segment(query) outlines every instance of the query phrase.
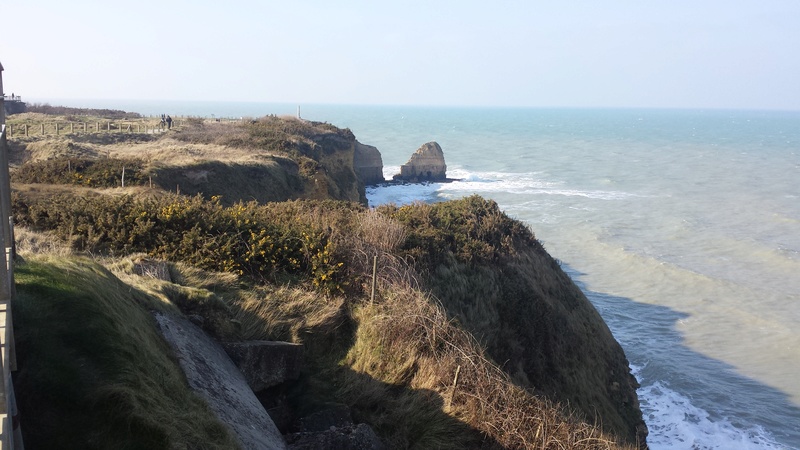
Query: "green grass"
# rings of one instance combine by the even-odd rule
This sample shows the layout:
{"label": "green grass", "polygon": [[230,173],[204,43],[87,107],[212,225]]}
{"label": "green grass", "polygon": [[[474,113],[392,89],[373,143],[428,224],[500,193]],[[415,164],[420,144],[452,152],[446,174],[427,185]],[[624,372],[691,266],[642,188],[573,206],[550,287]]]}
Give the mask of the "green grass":
{"label": "green grass", "polygon": [[[476,197],[433,205],[387,206],[371,211],[355,203],[310,200],[262,203],[281,198],[353,198],[351,133],[326,124],[271,118],[237,124],[193,123],[143,144],[156,189],[108,190],[31,183],[14,194],[15,223],[56,236],[72,250],[108,257],[116,278],[96,263],[78,259],[35,259],[20,269],[19,336],[23,368],[19,376],[33,442],[54,443],[60,436],[99,448],[214,448],[216,440],[183,429],[186,423],[203,422],[186,414],[195,400],[174,398],[180,390],[172,384],[175,368],[152,336],[152,320],[141,308],[180,308],[184,313],[204,316],[206,330],[219,339],[280,339],[304,344],[309,368],[298,383],[284,391],[298,414],[309,413],[329,401],[349,403],[356,419],[371,424],[392,448],[518,448],[615,448],[613,440],[634,443],[640,416],[624,355],[594,309],[525,226],[502,213],[496,203]],[[126,259],[136,252],[168,262],[172,282],[138,277]],[[93,134],[80,140],[58,141],[59,154],[96,159],[108,154]],[[16,147],[20,165],[26,155],[47,160],[52,142],[30,138]],[[378,295],[373,305],[368,299],[373,257],[378,256]],[[114,155],[129,155],[141,148],[132,140],[115,143]],[[31,173],[60,175],[56,161],[27,168]],[[214,160],[214,151],[225,150],[227,159]],[[605,438],[597,424],[618,437]],[[140,433],[155,436],[153,441],[141,441]],[[455,371],[461,373],[457,389],[453,389]],[[95,167],[118,164],[113,158]],[[577,414],[557,404],[568,404]]]}
{"label": "green grass", "polygon": [[635,380],[627,372],[628,363],[623,351],[598,313],[578,288],[524,226],[502,213],[496,203],[474,196],[456,201],[400,208],[386,207],[380,209],[409,227],[409,236],[402,251],[416,259],[418,268],[424,275],[423,285],[440,301],[450,317],[456,320],[485,346],[488,356],[497,363],[522,387],[532,388],[556,401],[569,406],[589,421],[601,422],[604,430],[622,436],[635,436],[634,424],[642,420],[634,390],[618,390],[611,387],[616,383],[635,386]]}
{"label": "green grass", "polygon": [[213,416],[206,404],[189,390],[182,372],[170,355],[169,349],[155,328],[154,320],[143,306],[152,301],[144,294],[124,284],[100,265],[87,259],[72,258],[33,258],[18,267],[16,273],[18,295],[13,306],[19,370],[14,376],[25,444],[28,448],[123,449],[172,449],[183,448],[226,449],[237,448],[226,428]]}
{"label": "green grass", "polygon": [[[130,251],[150,251],[150,257],[184,261],[170,266],[171,281],[128,281],[133,265],[121,261],[113,267],[129,284],[114,281],[116,289],[149,306],[176,305],[185,313],[205,316],[206,329],[219,339],[279,339],[304,344],[309,369],[299,386],[290,394],[295,410],[309,412],[326,400],[349,403],[357,417],[373,425],[392,446],[403,448],[461,448],[485,438],[511,447],[540,439],[540,430],[564,443],[590,442],[581,448],[609,448],[608,440],[585,423],[598,423],[623,441],[634,442],[638,410],[631,390],[609,391],[614,382],[627,383],[627,361],[597,312],[524,226],[504,215],[495,203],[476,197],[434,205],[421,205],[370,211],[354,204],[304,201],[263,205],[239,204],[227,208],[214,201],[166,199],[140,201],[124,197],[80,201],[52,196],[42,201],[18,202],[18,221],[60,231],[63,238],[81,241],[121,256]],[[375,306],[365,307],[371,270],[363,255],[380,254],[380,287]],[[318,285],[323,275],[315,261],[337,269],[337,283],[346,283],[346,297]],[[452,410],[444,411],[446,395],[458,365],[466,385],[454,399]],[[276,257],[274,262],[253,266],[261,250]],[[294,247],[310,238],[318,244]],[[571,410],[547,402],[569,404]]]}

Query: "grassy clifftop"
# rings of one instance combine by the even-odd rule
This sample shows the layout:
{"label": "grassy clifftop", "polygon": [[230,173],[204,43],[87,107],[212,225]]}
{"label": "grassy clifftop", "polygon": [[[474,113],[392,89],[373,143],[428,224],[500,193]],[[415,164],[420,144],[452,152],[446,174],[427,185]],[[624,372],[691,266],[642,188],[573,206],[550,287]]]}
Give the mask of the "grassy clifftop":
{"label": "grassy clifftop", "polygon": [[[494,202],[475,197],[435,205],[385,206],[372,211],[356,203],[327,200],[301,200],[285,202],[235,202],[206,194],[191,196],[150,188],[87,186],[77,183],[50,185],[45,177],[17,185],[13,204],[21,251],[29,262],[22,265],[21,310],[34,303],[43,312],[75,307],[71,317],[87,314],[122,331],[116,340],[128,341],[127,326],[115,312],[102,308],[81,309],[83,302],[119,303],[142,314],[149,308],[170,308],[204,316],[206,330],[220,340],[273,339],[304,343],[309,366],[299,382],[282,393],[299,417],[331,401],[349,405],[356,421],[369,423],[391,448],[622,448],[643,442],[645,431],[636,400],[635,384],[622,351],[593,307],[544,250],[527,227],[503,214]],[[227,152],[257,153],[277,142],[296,142],[294,150],[269,150],[271,157],[315,161],[345,153],[351,139],[348,131],[324,128],[316,135],[260,135],[247,127],[238,131],[247,142],[223,147]],[[59,293],[41,290],[47,278],[36,273],[70,273],[57,279],[59,288],[69,290],[72,274],[100,293],[69,302],[57,302]],[[38,378],[47,372],[22,369],[20,397],[37,399],[27,407],[65,411],[59,397],[38,398],[28,391],[48,381]],[[145,258],[168,261],[171,282],[136,276],[135,260]],[[161,448],[181,447],[197,438],[178,426],[160,431]],[[31,155],[31,142],[15,144],[23,156],[15,177],[47,171]],[[215,162],[209,146],[220,145],[216,134],[200,128],[184,144],[210,152],[203,157]],[[18,332],[32,336],[55,315],[32,316],[18,313]],[[93,397],[118,384],[113,371],[100,373],[83,395]],[[78,355],[76,362],[106,359],[99,353],[81,357],[83,340],[65,339],[60,353]],[[28,362],[49,361],[47,346],[39,348],[23,338],[20,352],[28,352]],[[373,257],[377,262],[377,297],[370,299]],[[40,425],[27,423],[22,409],[23,431],[37,433]],[[135,377],[162,376],[148,365]],[[103,434],[105,429],[96,424],[87,426],[87,432]],[[153,325],[145,318],[134,326],[143,331]],[[62,367],[80,376],[89,376],[78,368]],[[153,344],[136,345],[159,350],[158,337]],[[95,254],[95,260],[82,259],[75,254]],[[110,154],[123,156],[126,143]],[[193,419],[175,414],[180,424]],[[224,448],[226,436],[214,437]],[[56,249],[61,256],[42,257]],[[149,391],[143,397],[165,395]]]}
{"label": "grassy clifftop", "polygon": [[[74,123],[79,118],[27,113],[10,117],[8,124],[16,129],[10,140],[12,161],[19,165],[15,181],[22,183],[66,184],[94,188],[122,187],[125,167],[125,188],[137,190],[154,187],[159,190],[201,195],[208,199],[215,195],[228,205],[240,199],[263,202],[299,199],[330,199],[365,202],[364,189],[353,170],[353,158],[356,142],[351,132],[327,124],[272,116],[255,120],[235,122],[213,122],[196,119],[182,120],[180,127],[162,133],[152,132],[158,121],[142,119],[114,125],[123,130],[95,133],[83,133],[81,127],[72,127],[73,133],[68,133],[67,121]],[[22,126],[27,125],[33,130],[43,123],[49,127],[44,135],[36,131],[25,137]],[[150,130],[149,134],[123,131],[129,124],[132,130]],[[93,117],[80,117],[93,125],[102,119]],[[53,131],[55,122],[61,122],[62,131],[58,135]]]}

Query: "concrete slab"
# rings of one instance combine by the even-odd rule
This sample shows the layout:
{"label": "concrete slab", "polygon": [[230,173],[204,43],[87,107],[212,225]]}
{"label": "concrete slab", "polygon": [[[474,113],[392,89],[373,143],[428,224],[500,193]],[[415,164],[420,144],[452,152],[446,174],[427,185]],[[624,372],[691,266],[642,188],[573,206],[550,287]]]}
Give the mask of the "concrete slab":
{"label": "concrete slab", "polygon": [[229,427],[245,449],[270,449],[282,450],[287,448],[285,441],[242,375],[220,345],[184,317],[154,312],[160,331],[175,352],[191,388],[206,400],[219,419]]}

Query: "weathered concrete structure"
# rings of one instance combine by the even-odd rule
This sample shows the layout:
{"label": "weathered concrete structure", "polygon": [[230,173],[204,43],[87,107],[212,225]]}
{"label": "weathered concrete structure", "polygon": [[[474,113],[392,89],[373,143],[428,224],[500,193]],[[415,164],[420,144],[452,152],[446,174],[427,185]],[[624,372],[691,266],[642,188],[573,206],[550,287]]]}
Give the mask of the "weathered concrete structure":
{"label": "weathered concrete structure", "polygon": [[226,424],[244,449],[287,449],[286,443],[276,426],[249,386],[244,377],[219,344],[182,316],[154,313],[159,330],[172,348],[191,388],[207,401],[211,409],[222,422]]}
{"label": "weathered concrete structure", "polygon": [[225,350],[244,376],[252,390],[256,393],[270,387],[278,385],[288,380],[294,380],[300,376],[303,360],[303,346],[299,344],[273,341],[248,341],[244,342],[231,342],[222,344]]}

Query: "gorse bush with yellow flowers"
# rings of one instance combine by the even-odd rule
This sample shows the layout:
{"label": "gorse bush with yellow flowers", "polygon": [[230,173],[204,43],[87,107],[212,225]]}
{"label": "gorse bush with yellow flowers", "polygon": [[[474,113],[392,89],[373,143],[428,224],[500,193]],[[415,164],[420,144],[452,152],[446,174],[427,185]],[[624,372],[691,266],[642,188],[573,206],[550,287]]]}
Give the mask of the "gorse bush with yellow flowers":
{"label": "gorse bush with yellow flowers", "polygon": [[173,195],[139,198],[130,195],[81,197],[56,195],[33,201],[16,195],[14,200],[15,222],[38,230],[52,230],[61,238],[67,240],[75,250],[117,256],[138,252],[173,261],[182,261],[210,270],[231,272],[258,280],[278,281],[309,280],[316,286],[328,292],[342,292],[346,286],[342,275],[344,263],[337,253],[328,231],[312,221],[300,219],[297,209],[304,207],[301,202],[261,205],[254,203],[237,203],[230,207],[222,206],[217,196],[207,201],[198,196],[188,197]]}

